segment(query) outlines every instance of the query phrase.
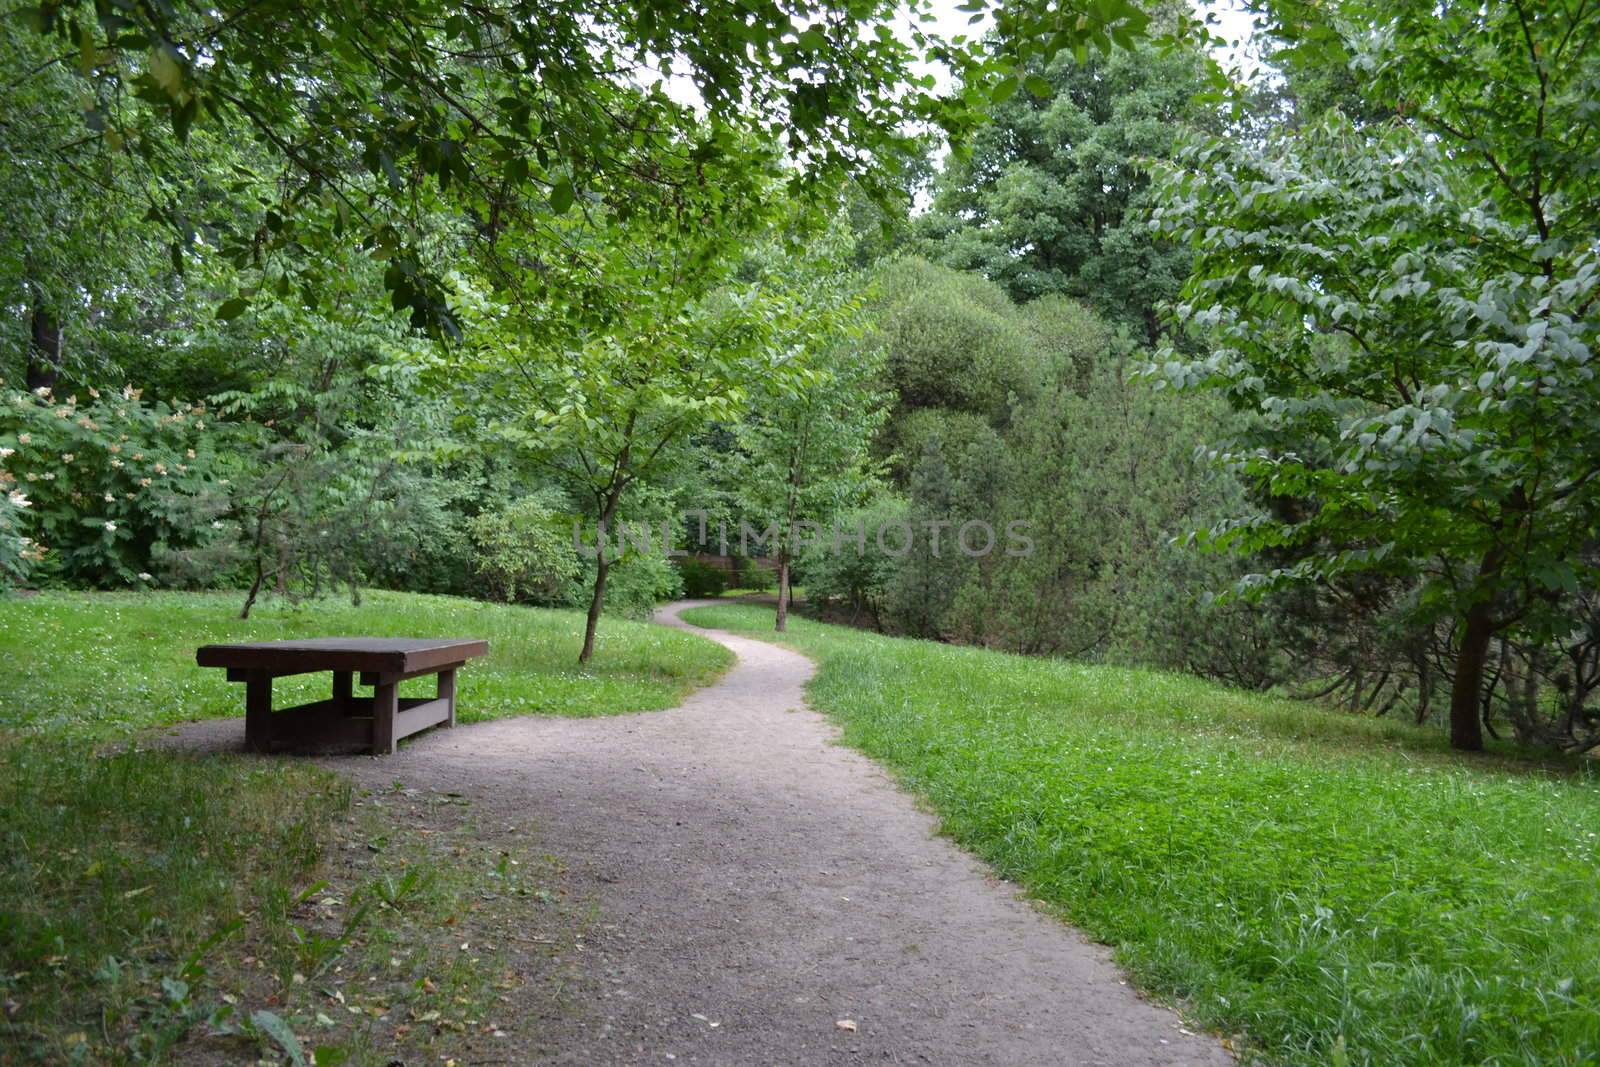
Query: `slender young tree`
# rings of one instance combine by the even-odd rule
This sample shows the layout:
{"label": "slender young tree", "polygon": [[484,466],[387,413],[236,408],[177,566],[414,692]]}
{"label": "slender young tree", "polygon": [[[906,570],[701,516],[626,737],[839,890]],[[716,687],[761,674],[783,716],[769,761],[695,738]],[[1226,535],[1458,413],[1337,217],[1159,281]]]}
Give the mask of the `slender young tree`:
{"label": "slender young tree", "polygon": [[[659,227],[643,212],[621,220],[594,203],[582,228],[573,223],[569,256],[529,272],[530,298],[518,304],[492,304],[482,311],[482,341],[471,356],[451,360],[450,369],[474,369],[477,408],[511,412],[511,417],[486,416],[491,431],[555,473],[589,509],[601,532],[615,533],[624,500],[634,488],[658,475],[692,434],[712,421],[735,422],[742,416],[751,390],[759,383],[782,383],[796,365],[780,343],[794,327],[793,304],[761,282],[734,279],[735,250],[749,232],[709,228],[690,241],[673,226]],[[602,535],[596,539],[595,569],[580,663],[591,660],[612,562]],[[555,288],[567,293],[561,301],[541,301],[536,295]]]}
{"label": "slender young tree", "polygon": [[742,508],[773,529],[778,570],[778,597],[775,630],[785,632],[791,599],[793,563],[805,543],[834,536],[829,524],[843,512],[863,503],[878,475],[870,454],[872,441],[886,414],[883,397],[873,388],[881,369],[881,349],[862,345],[854,281],[838,279],[835,265],[821,262],[801,269],[813,272],[799,299],[805,311],[798,321],[807,336],[793,338],[804,368],[797,377],[762,381],[753,395],[751,408],[736,430],[740,459],[733,466]]}

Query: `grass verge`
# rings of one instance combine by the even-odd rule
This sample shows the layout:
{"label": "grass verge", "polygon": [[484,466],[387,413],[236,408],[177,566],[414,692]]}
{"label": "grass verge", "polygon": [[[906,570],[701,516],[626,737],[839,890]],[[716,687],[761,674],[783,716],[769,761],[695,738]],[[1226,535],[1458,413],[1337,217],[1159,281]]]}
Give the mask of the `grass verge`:
{"label": "grass verge", "polygon": [[[195,1054],[224,1061],[264,1055],[277,1061],[370,1064],[486,1051],[514,1027],[495,1020],[505,993],[531,982],[562,981],[550,961],[579,925],[572,909],[564,913],[559,868],[548,860],[498,848],[451,845],[433,835],[459,821],[456,797],[416,797],[415,790],[365,797],[329,771],[293,762],[141,751],[100,754],[37,737],[0,742],[0,807],[8,813],[0,838],[0,1063],[156,1063]],[[508,933],[549,946],[530,955],[507,943]]]}
{"label": "grass verge", "polygon": [[[945,832],[1098,939],[1106,941],[1142,987],[1185,1001],[1191,1016],[1226,1033],[1243,1032],[1259,1055],[1296,1064],[1586,1064],[1600,1062],[1600,955],[1593,938],[1600,916],[1600,788],[1591,762],[1546,766],[1451,755],[1436,732],[1236,691],[1180,675],[1028,658],[876,635],[792,618],[786,642],[819,661],[811,699],[842,726],[844,741],[886,764],[939,814]],[[771,609],[720,604],[684,613],[694,624],[771,637]]]}

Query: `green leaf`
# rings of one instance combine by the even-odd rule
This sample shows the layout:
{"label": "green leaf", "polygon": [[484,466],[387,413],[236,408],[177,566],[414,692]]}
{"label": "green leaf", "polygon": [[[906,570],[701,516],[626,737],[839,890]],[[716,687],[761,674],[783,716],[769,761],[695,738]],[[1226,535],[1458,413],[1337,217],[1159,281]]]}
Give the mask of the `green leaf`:
{"label": "green leaf", "polygon": [[1047,98],[1051,96],[1053,91],[1052,87],[1048,80],[1038,75],[1029,75],[1024,81],[1024,85],[1030,93],[1039,98]]}
{"label": "green leaf", "polygon": [[220,321],[230,321],[240,316],[249,307],[249,301],[241,297],[233,297],[223,302],[216,311],[216,318]]}
{"label": "green leaf", "polygon": [[1002,103],[1015,95],[1022,85],[1015,76],[1008,76],[995,83],[989,90],[990,101],[996,104]]}
{"label": "green leaf", "polygon": [[562,180],[551,189],[549,196],[550,209],[557,215],[565,214],[571,207],[576,197],[575,191],[570,181]]}
{"label": "green leaf", "polygon": [[307,1061],[299,1042],[292,1030],[282,1018],[270,1011],[262,1009],[251,1013],[251,1022],[261,1031],[275,1042],[295,1067],[307,1067]]}
{"label": "green leaf", "polygon": [[176,55],[169,47],[163,45],[151,50],[149,61],[149,73],[169,96],[176,97],[183,91],[184,71]]}

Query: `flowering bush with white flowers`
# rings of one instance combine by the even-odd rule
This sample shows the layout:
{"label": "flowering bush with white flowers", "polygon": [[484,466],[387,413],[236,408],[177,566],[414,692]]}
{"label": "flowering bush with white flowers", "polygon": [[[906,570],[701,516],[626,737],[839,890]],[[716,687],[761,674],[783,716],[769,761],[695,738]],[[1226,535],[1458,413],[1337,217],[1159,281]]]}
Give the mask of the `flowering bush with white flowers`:
{"label": "flowering bush with white flowers", "polygon": [[33,503],[24,491],[18,488],[4,465],[15,450],[0,446],[0,584],[25,581],[41,555],[40,550],[24,532],[25,512]]}
{"label": "flowering bush with white flowers", "polygon": [[0,573],[10,582],[62,580],[75,585],[106,587],[149,585],[161,568],[152,562],[173,550],[226,544],[235,534],[225,519],[229,507],[227,459],[217,445],[226,428],[217,426],[204,407],[145,402],[136,389],[57,396],[47,389],[34,392],[0,389]]}

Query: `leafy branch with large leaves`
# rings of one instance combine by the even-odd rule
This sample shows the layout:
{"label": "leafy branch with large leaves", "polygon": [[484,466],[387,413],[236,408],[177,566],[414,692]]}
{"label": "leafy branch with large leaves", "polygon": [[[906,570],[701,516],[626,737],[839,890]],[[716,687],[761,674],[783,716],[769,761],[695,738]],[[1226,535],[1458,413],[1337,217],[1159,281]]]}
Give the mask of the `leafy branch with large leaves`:
{"label": "leafy branch with large leaves", "polygon": [[1287,552],[1296,562],[1246,580],[1254,589],[1371,571],[1423,578],[1423,602],[1458,621],[1451,717],[1452,743],[1468,750],[1483,746],[1479,710],[1485,657],[1494,636],[1512,630],[1558,644],[1566,638],[1571,596],[1600,580],[1585,553],[1600,522],[1600,385],[1593,365],[1600,324],[1600,205],[1592,161],[1600,150],[1591,89],[1600,70],[1600,11],[1587,3],[1339,5],[1340,44],[1392,119],[1359,126],[1340,116],[1254,144],[1217,140],[1195,145],[1163,176],[1159,229],[1193,246],[1195,265],[1176,312],[1210,344],[1201,358],[1167,350],[1150,371],[1170,386],[1223,388],[1237,406],[1261,413],[1262,435],[1218,453],[1272,499],[1299,504],[1237,519],[1210,532],[1212,539],[1252,552]]}

